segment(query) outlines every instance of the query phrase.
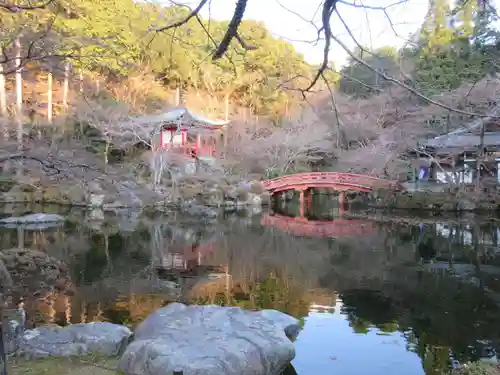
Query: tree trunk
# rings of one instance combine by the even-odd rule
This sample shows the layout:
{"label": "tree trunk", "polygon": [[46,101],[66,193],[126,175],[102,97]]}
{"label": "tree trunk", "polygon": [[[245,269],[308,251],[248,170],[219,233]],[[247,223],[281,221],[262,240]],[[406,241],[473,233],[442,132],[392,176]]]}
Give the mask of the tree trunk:
{"label": "tree trunk", "polygon": [[180,87],[179,90],[178,98],[179,105],[180,105],[184,107],[186,105],[185,96],[185,92],[184,87]]}
{"label": "tree trunk", "polygon": [[[6,119],[8,115],[7,112],[7,104],[6,93],[5,80],[4,69],[3,64],[0,64],[0,117],[5,117]],[[5,125],[4,122],[1,122],[0,135],[3,139],[6,139],[7,137]]]}
{"label": "tree trunk", "polygon": [[68,101],[69,81],[69,75],[70,65],[69,61],[65,63],[64,76],[63,96],[63,105],[64,113],[67,114],[68,110]]}
{"label": "tree trunk", "polygon": [[80,67],[79,74],[79,91],[82,96],[83,94],[83,90],[84,82],[83,71]]}
{"label": "tree trunk", "polygon": [[178,107],[181,103],[181,92],[179,88],[177,87],[175,90],[175,106]]}
{"label": "tree trunk", "polygon": [[110,143],[106,140],[104,154],[104,158],[105,166],[106,172],[107,170],[109,161],[108,156]]}
{"label": "tree trunk", "polygon": [[52,123],[53,119],[53,78],[52,69],[49,69],[48,73],[47,82],[47,119],[50,124]]}
{"label": "tree trunk", "polygon": [[225,98],[225,120],[228,121],[229,115],[229,94],[226,93]]}
{"label": "tree trunk", "polygon": [[15,41],[16,55],[15,63],[16,65],[16,112],[17,130],[17,134],[18,150],[21,150],[23,145],[23,120],[22,116],[23,104],[22,81],[21,53],[21,47],[20,42],[18,37]]}

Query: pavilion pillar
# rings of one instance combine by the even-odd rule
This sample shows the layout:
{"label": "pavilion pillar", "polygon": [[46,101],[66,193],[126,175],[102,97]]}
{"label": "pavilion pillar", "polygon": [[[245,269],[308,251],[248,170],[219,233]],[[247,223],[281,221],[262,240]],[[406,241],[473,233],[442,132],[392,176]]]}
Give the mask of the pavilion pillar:
{"label": "pavilion pillar", "polygon": [[185,129],[181,130],[181,142],[183,150],[183,153],[187,154],[187,145],[186,143],[187,139],[187,135]]}
{"label": "pavilion pillar", "polygon": [[197,134],[196,139],[196,149],[199,156],[199,154],[201,146],[201,138],[200,134]]}
{"label": "pavilion pillar", "polygon": [[306,194],[307,190],[308,189],[303,188],[299,190],[299,197],[300,213],[300,217],[305,217]]}
{"label": "pavilion pillar", "polygon": [[223,140],[224,156],[226,159],[228,144],[228,128],[226,124],[223,129]]}
{"label": "pavilion pillar", "polygon": [[340,191],[339,194],[339,202],[338,200],[339,208],[339,212],[340,216],[343,216],[345,212],[345,204],[346,198],[345,193],[344,191]]}

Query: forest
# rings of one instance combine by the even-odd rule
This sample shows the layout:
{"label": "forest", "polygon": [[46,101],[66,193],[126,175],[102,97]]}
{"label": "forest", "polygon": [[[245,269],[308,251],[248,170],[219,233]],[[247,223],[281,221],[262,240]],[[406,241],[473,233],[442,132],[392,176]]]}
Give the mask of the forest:
{"label": "forest", "polygon": [[[33,123],[72,122],[79,113],[100,112],[106,116],[123,103],[127,113],[154,113],[177,104],[173,92],[178,89],[189,107],[214,117],[230,116],[231,120],[257,123],[249,133],[247,126],[232,147],[235,160],[230,166],[246,161],[245,171],[273,167],[284,173],[316,158],[333,160],[335,169],[394,175],[405,168],[399,155],[416,147],[415,139],[444,133],[462,126],[474,119],[488,116],[496,104],[498,85],[497,77],[500,35],[494,24],[498,17],[495,7],[487,1],[458,0],[452,4],[446,0],[432,1],[420,28],[409,36],[402,47],[387,46],[376,49],[361,45],[343,20],[335,0],[322,3],[327,18],[322,18],[318,31],[325,41],[324,62],[313,65],[287,41],[272,34],[263,23],[243,18],[246,0],[238,0],[233,19],[223,22],[203,18],[199,13],[206,0],[194,9],[178,4],[163,5],[129,0],[103,0],[98,7],[91,0],[51,0],[37,3],[0,2],[0,114],[6,123]],[[357,47],[350,50],[328,27],[335,10]],[[327,51],[331,43],[339,43],[350,57],[343,67],[335,67]],[[376,7],[374,16],[387,17],[387,7]],[[254,160],[256,146],[262,147],[261,160]],[[358,8],[363,12],[363,6],[341,2]],[[16,78],[22,75],[23,80],[20,84]],[[113,121],[123,116],[114,114]]]}

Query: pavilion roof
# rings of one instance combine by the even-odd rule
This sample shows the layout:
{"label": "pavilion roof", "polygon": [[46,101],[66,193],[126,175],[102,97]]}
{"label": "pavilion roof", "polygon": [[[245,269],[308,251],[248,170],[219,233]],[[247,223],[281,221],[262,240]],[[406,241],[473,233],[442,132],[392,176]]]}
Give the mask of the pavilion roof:
{"label": "pavilion roof", "polygon": [[161,114],[141,116],[135,118],[133,123],[140,124],[147,124],[155,128],[162,127],[168,125],[176,125],[183,124],[187,127],[222,127],[230,123],[230,121],[222,120],[212,120],[202,116],[193,113],[188,109],[184,107],[179,107]]}

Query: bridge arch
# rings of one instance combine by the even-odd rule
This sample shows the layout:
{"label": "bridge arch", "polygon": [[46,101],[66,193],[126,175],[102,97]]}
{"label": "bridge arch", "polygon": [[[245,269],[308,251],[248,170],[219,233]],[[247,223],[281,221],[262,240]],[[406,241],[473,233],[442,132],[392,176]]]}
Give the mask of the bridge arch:
{"label": "bridge arch", "polygon": [[345,201],[345,191],[369,192],[379,188],[387,188],[394,189],[398,187],[397,182],[359,174],[335,172],[308,172],[282,176],[277,178],[263,181],[262,186],[273,195],[280,192],[290,190],[295,190],[300,192],[300,196],[301,216],[303,216],[304,206],[304,193],[311,188],[328,188],[340,192],[339,197],[339,206],[342,212]]}
{"label": "bridge arch", "polygon": [[263,187],[271,193],[275,193],[288,190],[306,190],[310,188],[330,188],[339,191],[353,191],[368,192],[374,189],[383,187],[390,188],[394,188],[397,184],[393,181],[387,180],[359,174],[334,172],[311,172],[307,173],[300,173],[287,175],[272,179],[263,181]]}

